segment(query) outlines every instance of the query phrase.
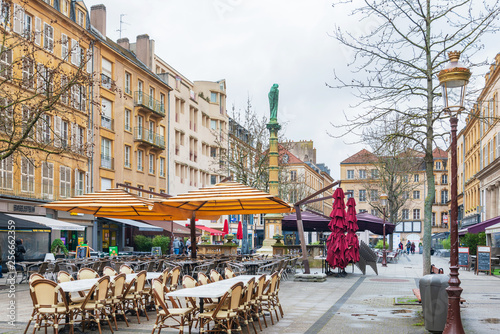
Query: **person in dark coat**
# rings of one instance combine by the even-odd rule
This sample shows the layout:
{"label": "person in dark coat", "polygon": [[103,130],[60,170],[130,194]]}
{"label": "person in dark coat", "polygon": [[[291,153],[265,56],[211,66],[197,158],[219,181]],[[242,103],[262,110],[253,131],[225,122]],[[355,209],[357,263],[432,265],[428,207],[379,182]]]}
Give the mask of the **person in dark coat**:
{"label": "person in dark coat", "polygon": [[414,242],[412,242],[411,245],[410,250],[411,248],[411,253],[412,255],[415,254],[415,249],[416,247]]}
{"label": "person in dark coat", "polygon": [[410,254],[411,244],[410,240],[408,240],[406,244],[406,252],[408,256]]}
{"label": "person in dark coat", "polygon": [[23,244],[23,240],[21,239],[16,239],[15,244],[16,242],[15,253],[15,263],[22,262],[26,259],[24,259],[24,255],[26,252],[26,250]]}

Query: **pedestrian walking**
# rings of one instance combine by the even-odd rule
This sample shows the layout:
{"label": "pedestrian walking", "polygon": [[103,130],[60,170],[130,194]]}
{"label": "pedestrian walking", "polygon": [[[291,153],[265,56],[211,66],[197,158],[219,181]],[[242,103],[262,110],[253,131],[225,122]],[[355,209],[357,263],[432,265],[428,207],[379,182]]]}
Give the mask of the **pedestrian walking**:
{"label": "pedestrian walking", "polygon": [[411,245],[410,250],[411,248],[411,254],[414,255],[415,253],[415,249],[416,247],[414,242],[412,242]]}
{"label": "pedestrian walking", "polygon": [[174,253],[175,255],[179,255],[180,251],[180,240],[181,239],[177,238],[175,239],[174,239],[173,243]]}
{"label": "pedestrian walking", "polygon": [[400,243],[398,245],[399,254],[402,254],[403,252],[404,245],[403,244],[401,240]]}
{"label": "pedestrian walking", "polygon": [[406,252],[408,256],[410,254],[411,244],[410,240],[408,240],[406,244]]}

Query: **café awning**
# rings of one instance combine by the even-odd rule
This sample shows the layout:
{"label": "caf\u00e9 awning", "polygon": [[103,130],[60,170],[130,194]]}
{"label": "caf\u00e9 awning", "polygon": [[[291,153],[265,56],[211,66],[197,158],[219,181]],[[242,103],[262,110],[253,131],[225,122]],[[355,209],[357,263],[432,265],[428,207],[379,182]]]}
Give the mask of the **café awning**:
{"label": "caf\u00e9 awning", "polygon": [[236,182],[218,183],[211,187],[203,188],[162,200],[161,204],[179,209],[195,212],[196,218],[201,219],[212,219],[213,217],[228,214],[249,214],[272,213],[289,213],[293,210],[292,206],[279,198],[270,194]]}
{"label": "caf\u00e9 awning", "polygon": [[217,236],[223,236],[224,234],[224,232],[217,230],[201,225],[196,225],[196,228],[210,233],[210,235]]}
{"label": "caf\u00e9 awning", "polygon": [[0,231],[5,232],[13,230],[20,232],[24,231],[27,232],[51,232],[51,228],[41,224],[22,218],[16,218],[11,216],[4,213],[0,213]]}
{"label": "caf\u00e9 awning", "polygon": [[481,232],[485,232],[486,228],[496,224],[500,223],[500,216],[499,216],[489,219],[477,224],[471,225],[463,229],[459,230],[459,235],[463,235],[467,233],[476,234]]}
{"label": "caf\u00e9 awning", "polygon": [[163,232],[163,228],[155,226],[141,222],[133,220],[127,219],[113,218],[102,217],[98,218],[99,221],[106,220],[116,222],[138,228],[140,232],[141,231],[158,232]]}
{"label": "caf\u00e9 awning", "polygon": [[22,219],[37,223],[46,226],[53,230],[81,231],[85,231],[85,226],[80,225],[50,218],[42,216],[26,215],[10,214],[6,214],[9,216],[18,219]]}
{"label": "caf\u00e9 awning", "polygon": [[45,204],[42,205],[43,207],[56,210],[89,214],[99,217],[117,218],[124,219],[143,219],[166,220],[183,220],[191,217],[191,212],[170,206],[161,205],[159,199],[152,199],[140,197],[124,190],[115,188],[74,197]]}

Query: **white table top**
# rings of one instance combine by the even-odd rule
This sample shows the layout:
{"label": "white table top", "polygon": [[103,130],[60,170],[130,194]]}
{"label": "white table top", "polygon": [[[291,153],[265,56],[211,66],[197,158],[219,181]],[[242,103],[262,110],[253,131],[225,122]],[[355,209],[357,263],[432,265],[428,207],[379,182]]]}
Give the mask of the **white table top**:
{"label": "white table top", "polygon": [[[205,285],[198,286],[193,288],[189,288],[181,289],[167,293],[166,296],[183,297],[213,298],[218,298],[223,296],[233,285],[239,282],[247,283],[251,278],[255,278],[256,280],[262,275],[241,275],[233,278],[223,280],[215,282]],[[268,279],[271,276],[267,276]]]}
{"label": "white table top", "polygon": [[[95,278],[94,279],[90,279],[76,280],[67,282],[63,282],[59,284],[59,285],[64,292],[76,292],[83,291],[91,289],[94,284],[100,279]],[[160,277],[163,273],[153,272],[148,272],[146,278],[147,280],[151,280]],[[132,274],[126,274],[126,282],[130,282],[133,278],[137,276],[137,273]],[[115,276],[110,276],[111,281]]]}

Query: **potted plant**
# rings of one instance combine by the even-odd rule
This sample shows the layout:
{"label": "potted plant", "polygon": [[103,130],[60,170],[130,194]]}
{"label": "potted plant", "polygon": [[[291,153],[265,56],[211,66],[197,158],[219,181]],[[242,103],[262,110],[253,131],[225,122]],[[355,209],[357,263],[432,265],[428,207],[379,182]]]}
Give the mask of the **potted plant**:
{"label": "potted plant", "polygon": [[56,239],[52,242],[50,251],[54,254],[55,258],[56,257],[62,253],[66,256],[69,253],[68,250],[61,239]]}
{"label": "potted plant", "polygon": [[284,236],[280,234],[275,234],[273,237],[274,240],[276,240],[276,244],[281,244],[281,240],[285,239],[284,238]]}
{"label": "potted plant", "polygon": [[233,243],[232,240],[233,240],[235,236],[232,234],[226,234],[224,237],[225,240],[226,238],[227,242],[228,243]]}
{"label": "potted plant", "polygon": [[202,244],[210,244],[210,235],[205,234],[201,236]]}

